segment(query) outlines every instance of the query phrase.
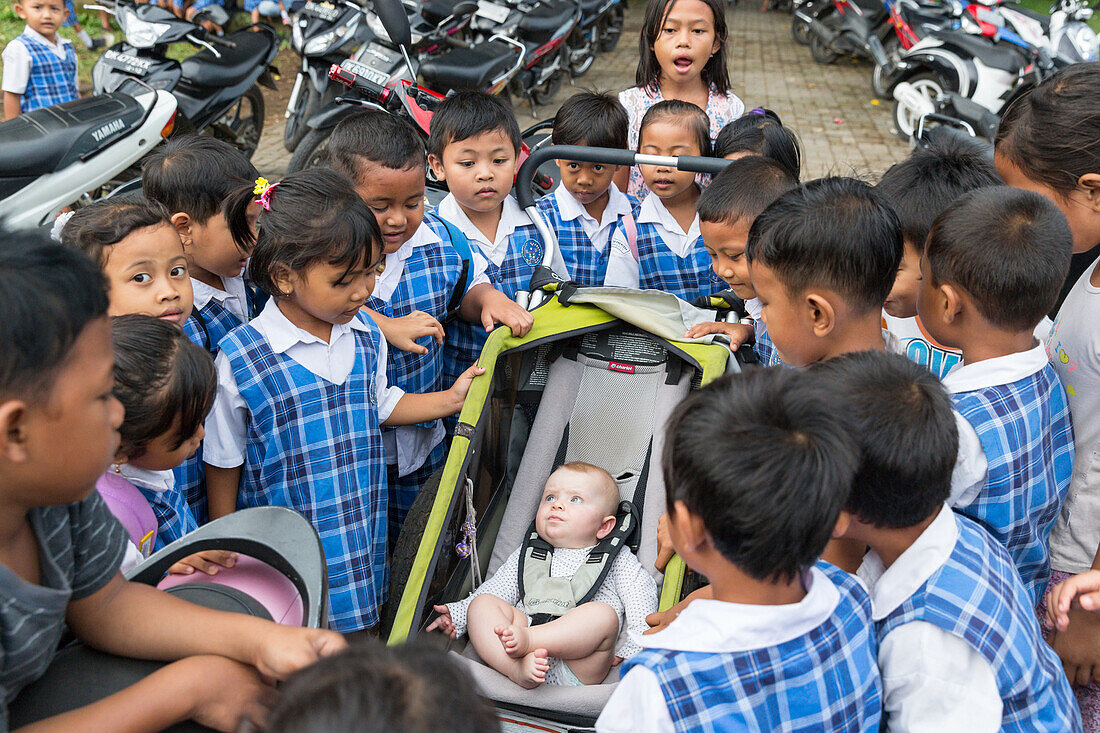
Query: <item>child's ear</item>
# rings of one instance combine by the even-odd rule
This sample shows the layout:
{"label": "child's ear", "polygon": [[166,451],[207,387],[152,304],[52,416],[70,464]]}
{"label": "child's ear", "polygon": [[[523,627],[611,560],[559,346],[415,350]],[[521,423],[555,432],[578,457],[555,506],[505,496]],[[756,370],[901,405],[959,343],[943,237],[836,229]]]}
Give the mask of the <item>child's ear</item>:
{"label": "child's ear", "polygon": [[27,418],[28,408],[25,402],[18,400],[11,400],[0,403],[0,457],[13,463],[24,463],[28,457],[26,446],[28,438],[25,425]]}
{"label": "child's ear", "polygon": [[1087,197],[1088,203],[1094,212],[1100,213],[1100,174],[1094,173],[1089,173],[1082,176],[1078,179],[1078,187],[1084,190]]}
{"label": "child's ear", "polygon": [[279,264],[275,266],[275,271],[271,277],[276,287],[283,297],[290,296],[293,292],[293,281],[294,279],[292,271],[284,265]]}
{"label": "child's ear", "polygon": [[612,515],[608,515],[603,519],[599,528],[596,533],[596,537],[601,540],[609,534],[614,529],[616,521],[616,517]]}
{"label": "child's ear", "polygon": [[953,323],[956,318],[962,313],[964,300],[961,292],[953,285],[949,283],[945,283],[937,287],[937,292],[939,296],[941,315],[944,323],[947,324]]}
{"label": "child's ear", "polygon": [[428,163],[438,181],[445,181],[445,171],[440,157],[433,154],[428,155]]}
{"label": "child's ear", "polygon": [[852,517],[850,513],[842,509],[839,513],[831,535],[833,539],[839,539],[845,537],[852,523]]}
{"label": "child's ear", "polygon": [[184,212],[178,212],[171,215],[170,221],[176,229],[185,248],[191,247],[193,243],[192,226],[192,221],[189,215]]}
{"label": "child's ear", "polygon": [[674,548],[678,554],[683,557],[694,552],[707,542],[707,531],[701,518],[689,511],[681,499],[673,503],[672,509],[669,513],[669,528]]}
{"label": "child's ear", "polygon": [[817,292],[807,292],[804,297],[805,311],[808,316],[810,325],[815,336],[825,337],[834,329],[836,322],[836,312],[830,299],[824,294]]}

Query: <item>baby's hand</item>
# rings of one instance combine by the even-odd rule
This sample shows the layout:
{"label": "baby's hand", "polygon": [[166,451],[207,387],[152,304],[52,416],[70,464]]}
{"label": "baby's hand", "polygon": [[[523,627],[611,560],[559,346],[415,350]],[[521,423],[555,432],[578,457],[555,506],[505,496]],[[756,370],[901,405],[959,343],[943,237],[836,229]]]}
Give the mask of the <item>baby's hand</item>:
{"label": "baby's hand", "polygon": [[694,325],[684,335],[689,338],[699,338],[709,334],[722,334],[728,337],[730,341],[729,348],[734,351],[754,336],[754,329],[752,325],[737,323],[715,322],[707,322]]}
{"label": "baby's hand", "polygon": [[223,550],[209,550],[196,553],[184,558],[170,567],[168,574],[191,575],[197,570],[212,576],[218,573],[219,567],[233,568],[238,558],[237,553]]}
{"label": "baby's hand", "polygon": [[445,605],[436,605],[432,607],[440,615],[427,627],[426,631],[438,630],[453,639],[457,638],[456,627],[451,616],[449,607]]}
{"label": "baby's hand", "polygon": [[659,518],[657,530],[657,556],[654,565],[659,572],[664,572],[665,568],[675,552],[672,544],[668,525],[669,521],[668,514],[664,513]]}
{"label": "baby's hand", "polygon": [[443,327],[433,316],[421,311],[414,311],[405,316],[387,320],[383,329],[387,342],[395,348],[404,351],[419,354],[426,354],[429,350],[415,341],[424,336],[431,336],[439,344],[443,344],[445,333]]}

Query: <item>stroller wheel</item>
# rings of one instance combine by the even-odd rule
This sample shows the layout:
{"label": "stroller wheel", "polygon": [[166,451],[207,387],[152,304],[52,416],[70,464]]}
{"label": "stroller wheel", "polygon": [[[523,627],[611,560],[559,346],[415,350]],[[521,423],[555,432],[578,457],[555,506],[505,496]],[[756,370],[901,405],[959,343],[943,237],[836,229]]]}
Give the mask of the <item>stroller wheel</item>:
{"label": "stroller wheel", "polygon": [[400,604],[402,595],[417,554],[438,490],[444,468],[442,465],[421,488],[408,513],[396,544],[390,564],[389,577],[389,594],[381,612],[380,628],[383,640],[388,636]]}

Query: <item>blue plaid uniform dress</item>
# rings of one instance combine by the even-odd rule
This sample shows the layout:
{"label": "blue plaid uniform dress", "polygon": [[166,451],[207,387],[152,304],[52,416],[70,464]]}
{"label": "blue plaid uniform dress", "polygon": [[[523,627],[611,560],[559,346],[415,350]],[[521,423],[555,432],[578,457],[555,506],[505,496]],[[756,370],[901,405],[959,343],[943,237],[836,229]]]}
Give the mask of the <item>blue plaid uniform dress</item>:
{"label": "blue plaid uniform dress", "polygon": [[[183,325],[183,331],[193,343],[206,349],[213,358],[217,356],[219,343],[231,331],[244,323],[242,319],[218,301],[212,299],[200,309],[195,309]],[[184,496],[195,521],[200,525],[205,524],[208,520],[208,513],[204,466],[202,456],[202,448],[201,443],[195,454],[173,470],[177,491]]]}
{"label": "blue plaid uniform dress", "polygon": [[[559,248],[566,265],[570,280],[582,286],[600,286],[604,285],[610,251],[610,234],[602,252],[592,245],[591,241],[584,229],[580,217],[570,220],[563,219],[555,193],[550,193],[539,199],[537,205],[551,229],[555,232]],[[637,208],[639,202],[632,196],[627,196],[632,210]],[[612,232],[620,225],[617,221],[612,227]]]}
{"label": "blue plaid uniform dress", "polygon": [[[533,225],[517,226],[509,237],[509,244],[506,256],[499,266],[487,258],[486,274],[491,284],[510,299],[514,299],[518,291],[527,289],[535,268],[541,264],[545,247]],[[481,325],[457,319],[447,327],[444,353],[443,384],[449,387],[459,375],[477,361],[488,334]]]}
{"label": "blue plaid uniform dress", "polygon": [[[373,296],[366,303],[367,307],[389,318],[403,317],[417,310],[427,313],[442,323],[445,318],[449,301],[459,282],[462,272],[462,258],[450,243],[452,235],[440,218],[430,214],[424,217],[424,222],[442,241],[415,246],[404,264],[399,284],[387,303]],[[423,336],[415,342],[428,349],[428,353],[423,355],[390,348],[387,369],[387,382],[411,393],[437,392],[451,385],[443,380],[443,349],[430,336]],[[432,453],[420,469],[404,477],[398,477],[395,470],[390,472],[389,489],[389,523],[390,543],[394,543],[406,516],[421,486],[442,463],[443,455],[441,450]],[[395,431],[395,427],[383,427],[382,431]],[[420,425],[429,429],[434,421]],[[454,324],[449,324],[445,329],[450,330]]]}
{"label": "blue plaid uniform dress", "polygon": [[783,363],[775,346],[768,332],[766,325],[762,319],[754,319],[755,343],[753,349],[759,360],[760,366],[775,366]]}
{"label": "blue plaid uniform dress", "polygon": [[148,501],[158,522],[158,529],[153,551],[158,551],[168,544],[197,529],[198,525],[194,516],[182,493],[178,490],[154,491],[141,486],[135,486]]}
{"label": "blue plaid uniform dress", "polygon": [[36,109],[55,105],[74,100],[79,96],[76,82],[77,68],[77,55],[71,43],[61,43],[65,55],[64,59],[59,58],[49,46],[24,32],[17,39],[28,51],[31,61],[31,69],[26,88],[21,98],[21,111],[25,113]]}
{"label": "blue plaid uniform dress", "polygon": [[872,606],[866,591],[853,577],[823,562],[817,565],[840,591],[840,599],[832,616],[808,634],[777,645],[744,652],[708,653],[645,649],[622,664],[622,675],[636,665],[643,665],[657,676],[676,731],[878,731],[881,714],[881,685],[876,658],[876,644],[871,625]]}
{"label": "blue plaid uniform dress", "polygon": [[[639,289],[655,289],[670,293],[686,301],[690,302],[701,296],[708,296],[721,291],[727,287],[713,270],[710,257],[705,250],[702,237],[698,238],[686,257],[680,257],[666,245],[656,225],[649,222],[637,222],[637,239],[639,278]],[[636,220],[640,211],[640,204],[633,210]],[[621,222],[615,228],[625,237]]]}
{"label": "blue plaid uniform dress", "polygon": [[1082,726],[1080,714],[1058,657],[1042,638],[1032,600],[1013,569],[1012,560],[1004,549],[973,521],[955,514],[959,534],[955,547],[945,563],[908,599],[875,625],[879,643],[896,627],[914,621],[927,622],[963,640],[990,663],[1003,702],[1002,731],[1080,731]]}
{"label": "blue plaid uniform dress", "polygon": [[332,629],[344,633],[376,626],[387,589],[387,500],[384,450],[379,425],[375,389],[377,342],[383,337],[374,322],[364,319],[369,331],[351,331],[356,340],[356,357],[352,371],[341,386],[322,379],[286,355],[275,352],[255,328],[246,325],[235,330],[220,343],[248,409],[246,457],[237,507],[286,506],[303,514],[319,532],[326,558],[330,600],[329,623]]}
{"label": "blue plaid uniform dress", "polygon": [[1015,382],[952,395],[957,410],[973,426],[979,437],[988,463],[987,483],[971,505],[959,508],[959,512],[979,522],[1008,549],[1031,597],[1031,608],[1036,606],[1045,590],[1050,574],[1048,537],[1068,492],[1074,458],[1073,431],[1065,393],[1053,367],[1048,364],[1038,372]]}

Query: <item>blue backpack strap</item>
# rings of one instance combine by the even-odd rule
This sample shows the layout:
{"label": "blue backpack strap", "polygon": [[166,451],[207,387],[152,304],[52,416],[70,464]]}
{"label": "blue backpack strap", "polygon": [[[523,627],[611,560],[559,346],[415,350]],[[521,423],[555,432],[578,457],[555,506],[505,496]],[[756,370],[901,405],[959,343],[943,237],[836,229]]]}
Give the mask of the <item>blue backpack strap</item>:
{"label": "blue backpack strap", "polygon": [[467,237],[456,227],[445,219],[439,218],[447,230],[451,244],[462,260],[462,270],[459,278],[448,302],[446,315],[443,321],[449,321],[457,316],[461,303],[473,280],[474,255]]}

